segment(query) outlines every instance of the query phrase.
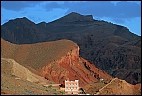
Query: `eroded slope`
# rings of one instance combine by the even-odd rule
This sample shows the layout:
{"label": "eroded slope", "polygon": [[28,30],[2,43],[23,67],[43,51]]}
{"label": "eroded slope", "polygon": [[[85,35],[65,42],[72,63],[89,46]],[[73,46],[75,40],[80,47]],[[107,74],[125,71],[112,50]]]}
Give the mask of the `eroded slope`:
{"label": "eroded slope", "polygon": [[18,45],[10,43],[1,39],[2,47],[2,57],[5,58],[9,58],[13,59],[17,62],[29,69],[33,72],[33,70],[37,70],[35,71],[40,75],[51,81],[55,81],[53,82],[64,84],[64,81],[68,79],[72,80],[79,79],[80,83],[80,86],[83,86],[92,82],[97,81],[102,78],[109,80],[111,80],[111,78],[113,78],[103,71],[102,71],[97,68],[92,64],[79,56],[79,48],[76,44],[69,40],[61,40],[57,41],[40,43],[30,44],[26,44]]}

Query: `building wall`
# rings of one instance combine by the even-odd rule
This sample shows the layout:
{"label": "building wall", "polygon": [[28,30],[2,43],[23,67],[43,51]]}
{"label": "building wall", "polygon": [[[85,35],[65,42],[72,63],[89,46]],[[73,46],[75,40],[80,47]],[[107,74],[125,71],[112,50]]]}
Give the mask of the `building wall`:
{"label": "building wall", "polygon": [[65,92],[67,92],[67,94],[78,94],[79,86],[79,82],[78,84],[79,80],[71,81],[67,80],[67,82],[65,79]]}

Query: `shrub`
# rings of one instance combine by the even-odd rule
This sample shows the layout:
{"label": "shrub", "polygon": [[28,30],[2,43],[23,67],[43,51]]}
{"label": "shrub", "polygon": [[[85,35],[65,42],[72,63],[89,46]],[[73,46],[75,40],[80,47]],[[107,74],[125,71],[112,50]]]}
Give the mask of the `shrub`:
{"label": "shrub", "polygon": [[52,86],[53,85],[49,85],[48,88],[51,88]]}

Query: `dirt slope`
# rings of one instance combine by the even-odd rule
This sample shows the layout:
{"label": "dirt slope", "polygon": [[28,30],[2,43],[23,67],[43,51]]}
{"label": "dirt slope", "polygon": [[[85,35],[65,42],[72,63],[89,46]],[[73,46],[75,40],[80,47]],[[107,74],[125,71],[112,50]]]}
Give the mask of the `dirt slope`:
{"label": "dirt slope", "polygon": [[111,94],[114,95],[112,94],[121,95],[140,95],[141,93],[141,85],[140,84],[134,85],[128,83],[124,80],[118,79],[119,78],[114,78],[110,83],[103,88],[99,90],[99,94],[103,95],[106,94],[104,95],[109,94],[109,95]]}
{"label": "dirt slope", "polygon": [[115,78],[113,79],[109,82],[107,83],[101,82],[93,83],[84,87],[85,91],[88,93],[96,95],[140,95],[141,93],[141,84],[139,84],[133,85],[128,83],[124,80],[118,79],[119,78]]}
{"label": "dirt slope", "polygon": [[62,40],[50,42],[41,43],[29,44],[25,44],[19,45],[13,44],[7,41],[4,41],[2,38],[1,41],[1,52],[2,50],[1,56],[4,58],[9,58],[13,59],[24,66],[29,66],[35,69],[38,69],[44,66],[45,63],[49,63],[55,60],[59,59],[63,56],[70,50],[74,48],[78,47],[76,44],[71,41],[67,40]]}
{"label": "dirt slope", "polygon": [[49,95],[54,94],[52,95],[57,94],[61,94],[61,92],[57,91],[54,89],[46,87],[43,87],[42,83],[43,84],[47,84],[51,83],[49,82],[42,77],[39,76],[31,72],[26,68],[22,66],[16,62],[12,59],[10,59],[2,58],[1,61],[1,70],[2,68],[1,73],[1,95],[5,95],[3,94],[9,95],[7,94],[12,95],[46,95],[51,94]]}
{"label": "dirt slope", "polygon": [[16,60],[11,59],[1,58],[1,71],[2,73],[11,75],[19,77],[19,79],[27,80],[27,81],[43,84],[47,84],[50,82],[48,81],[44,78],[33,73],[29,70],[16,62],[14,61]]}

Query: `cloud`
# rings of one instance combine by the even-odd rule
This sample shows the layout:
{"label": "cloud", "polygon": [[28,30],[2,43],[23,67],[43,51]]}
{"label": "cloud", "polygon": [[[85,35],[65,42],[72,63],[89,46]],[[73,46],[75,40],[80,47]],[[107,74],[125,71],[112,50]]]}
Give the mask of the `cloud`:
{"label": "cloud", "polygon": [[63,8],[62,4],[64,3],[54,2],[46,2],[48,3],[44,3],[46,4],[42,7],[46,9],[46,11],[50,11],[55,9],[58,8],[63,9]]}
{"label": "cloud", "polygon": [[16,11],[20,11],[24,9],[25,8],[30,7],[34,7],[34,6],[39,4],[43,2],[44,1],[3,1],[2,3],[1,1],[2,8],[9,10]]}
{"label": "cloud", "polygon": [[[67,10],[64,10],[60,8],[56,7],[55,7],[52,5],[51,5],[53,2],[54,1],[50,2],[38,2],[38,5],[37,2],[30,1],[26,1],[31,4],[32,2],[32,5],[24,5],[20,7],[22,9],[15,9],[17,8],[10,9],[11,5],[10,6],[6,6],[6,8],[2,7],[2,14],[1,18],[2,16],[1,24],[3,24],[8,21],[8,20],[17,18],[26,17],[33,21],[33,22],[38,23],[42,21],[49,22],[56,19],[60,18],[61,16],[65,16],[64,15]],[[45,8],[47,4],[51,6],[49,7],[52,9],[48,10],[46,9],[48,8]],[[17,2],[13,3],[14,1],[12,3],[8,2],[8,4],[18,4],[16,3]],[[19,4],[23,3],[21,4],[25,3],[24,1]],[[58,3],[57,2],[55,3],[60,4],[62,3]],[[5,2],[6,1],[2,2],[3,3]],[[4,4],[2,4],[2,5],[3,6]],[[14,6],[16,5],[12,5]],[[52,8],[53,7],[55,8]]]}
{"label": "cloud", "polygon": [[93,16],[100,17],[118,18],[124,19],[129,18],[140,17],[141,15],[141,10],[139,2],[135,2],[119,1],[115,2],[115,1],[84,1],[86,2],[78,1],[64,1],[60,2],[52,1],[45,2],[47,1],[3,1],[2,3],[2,7],[8,10],[19,11],[20,11],[26,8],[34,8],[36,5],[39,6],[44,9],[48,12],[48,11],[52,11],[54,9],[67,9],[66,15],[67,14],[71,12],[77,12],[81,14],[92,14]]}
{"label": "cloud", "polygon": [[68,7],[68,12],[66,13],[69,13],[73,11],[74,11],[84,14],[91,14],[98,17],[103,17],[118,18],[127,18],[140,17],[140,13],[141,15],[140,10],[141,12],[140,7],[140,5],[134,2],[126,2],[124,1],[118,2],[115,4],[109,1],[92,1],[88,2],[79,2],[73,3],[74,2],[69,3],[71,2],[66,2],[65,1],[64,6],[66,6],[67,9]]}
{"label": "cloud", "polygon": [[67,9],[66,15],[67,14],[71,12],[77,12],[81,14],[87,15],[87,14],[91,15],[90,14],[94,16],[94,17],[98,17],[102,18],[106,17],[111,18],[116,22],[125,22],[125,19],[131,19],[136,17],[140,17],[141,15],[141,9],[140,2],[135,2],[137,1],[133,2],[123,1],[84,1],[86,2],[78,1],[79,2],[73,1],[65,1],[61,3],[57,2],[54,2],[46,3],[44,8],[46,8],[46,11],[50,11],[56,8],[63,9]]}

